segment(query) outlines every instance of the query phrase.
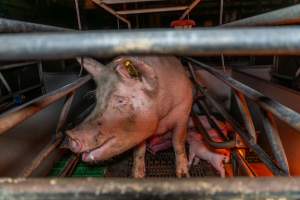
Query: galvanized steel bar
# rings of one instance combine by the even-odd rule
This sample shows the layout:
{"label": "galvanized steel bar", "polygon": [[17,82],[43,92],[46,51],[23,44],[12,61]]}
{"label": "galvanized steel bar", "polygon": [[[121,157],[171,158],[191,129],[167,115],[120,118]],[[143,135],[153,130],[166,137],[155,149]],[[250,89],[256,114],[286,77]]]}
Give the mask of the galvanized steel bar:
{"label": "galvanized steel bar", "polygon": [[6,34],[0,35],[0,61],[15,60],[42,59],[62,59],[73,58],[79,56],[104,57],[125,54],[156,54],[167,55],[171,54],[180,55],[213,55],[222,53],[228,55],[272,55],[276,54],[295,55],[300,55],[300,27],[272,27],[267,28],[222,29],[203,29],[181,30],[170,29],[154,30],[110,31],[93,31],[71,32],[47,33]]}
{"label": "galvanized steel bar", "polygon": [[40,97],[33,100],[20,106],[10,110],[7,112],[0,115],[0,135],[4,133],[38,112],[45,108],[51,104],[62,98],[71,92],[75,90],[80,87],[91,79],[92,78],[88,75],[79,79],[74,82],[56,90]]}
{"label": "galvanized steel bar", "polygon": [[279,119],[285,122],[297,130],[300,130],[300,114],[287,107],[272,99],[249,87],[226,75],[220,73],[216,70],[209,66],[194,59],[190,58],[185,58],[200,68],[205,70],[219,79],[232,88],[240,92],[250,99],[257,103],[257,104],[265,110],[272,113],[275,116]]}
{"label": "galvanized steel bar", "polygon": [[300,22],[300,4],[296,4],[296,5],[291,6],[281,9],[269,12],[251,17],[235,21],[225,24],[221,25],[221,27],[225,27],[244,26],[252,26],[273,25],[280,25],[295,24],[299,24]]}
{"label": "galvanized steel bar", "polygon": [[72,29],[64,28],[53,26],[46,25],[33,23],[15,20],[0,18],[0,33],[10,33],[29,32],[42,32],[40,31],[47,32],[66,31],[72,31]]}
{"label": "galvanized steel bar", "polygon": [[280,168],[283,169],[287,174],[291,173],[289,171],[289,166],[288,162],[282,143],[280,138],[275,120],[271,113],[266,112],[262,110],[262,121],[264,126],[265,132],[265,133],[268,139],[268,143],[269,143],[273,154]]}
{"label": "galvanized steel bar", "polygon": [[248,133],[252,136],[255,141],[256,143],[257,141],[256,132],[252,118],[251,114],[249,110],[247,102],[244,95],[241,93],[237,91],[234,91],[234,96],[236,101],[241,115],[245,126]]}
{"label": "galvanized steel bar", "polygon": [[286,178],[282,177],[262,178],[227,178],[223,179],[217,178],[202,178],[185,179],[167,178],[155,179],[143,179],[139,180],[135,179],[105,178],[106,179],[92,178],[75,178],[69,179],[63,178],[49,179],[12,179],[8,178],[0,179],[1,198],[6,199],[24,200],[31,199],[66,199],[77,200],[86,199],[117,200],[130,199],[134,200],[141,199],[155,199],[159,200],[168,199],[176,200],[183,199],[241,199],[245,200],[260,199],[285,199],[287,200],[300,198],[300,178]]}

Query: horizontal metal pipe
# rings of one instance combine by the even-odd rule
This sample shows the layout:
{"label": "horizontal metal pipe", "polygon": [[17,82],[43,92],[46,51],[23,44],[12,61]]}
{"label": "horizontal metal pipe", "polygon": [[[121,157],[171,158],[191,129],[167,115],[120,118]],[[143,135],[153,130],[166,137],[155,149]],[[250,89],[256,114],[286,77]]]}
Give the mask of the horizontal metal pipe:
{"label": "horizontal metal pipe", "polygon": [[221,27],[225,27],[244,26],[252,26],[273,25],[281,25],[292,24],[296,24],[300,23],[300,4],[295,5],[291,6],[288,7],[273,11],[247,18],[235,21],[225,24],[221,25]]}
{"label": "horizontal metal pipe", "polygon": [[228,55],[272,55],[277,54],[292,55],[300,55],[300,27],[267,27],[269,28],[220,29],[222,28],[210,29],[176,30],[172,29],[152,30],[116,31],[93,31],[71,32],[47,33],[5,34],[0,35],[0,61],[15,60],[44,59],[65,59],[80,56],[103,57],[124,54],[159,54],[164,55],[168,54],[183,55],[213,55],[222,53]]}
{"label": "horizontal metal pipe", "polygon": [[137,14],[150,13],[165,12],[180,11],[184,10],[188,8],[188,6],[177,6],[175,7],[166,7],[156,8],[140,9],[128,10],[116,11],[117,14],[122,15]]}
{"label": "horizontal metal pipe", "polygon": [[0,18],[0,33],[10,33],[29,32],[38,32],[42,31],[44,32],[63,31],[72,31],[72,29],[64,28],[53,26],[46,25],[33,23],[15,20]]}
{"label": "horizontal metal pipe", "polygon": [[87,82],[92,78],[88,75],[79,79],[74,82],[47,94],[33,100],[20,106],[10,110],[7,112],[0,115],[0,135],[4,133],[38,112],[45,108],[51,104],[62,98],[71,92],[75,90]]}
{"label": "horizontal metal pipe", "polygon": [[265,110],[272,113],[275,116],[279,119],[285,122],[294,128],[300,131],[300,114],[287,107],[272,99],[249,87],[234,79],[229,76],[220,73],[216,70],[209,66],[194,59],[190,58],[185,58],[200,68],[205,70],[219,79],[232,88],[240,92],[255,102]]}
{"label": "horizontal metal pipe", "polygon": [[34,61],[30,61],[28,62],[16,63],[4,65],[1,66],[0,64],[0,70],[13,69],[11,68],[23,67],[29,65],[38,64],[38,62]]}
{"label": "horizontal metal pipe", "polygon": [[159,200],[166,199],[171,199],[175,200],[184,199],[242,199],[246,200],[255,199],[299,199],[300,193],[300,178],[286,178],[282,177],[262,178],[227,178],[223,179],[217,178],[202,178],[184,179],[167,178],[159,179],[127,179],[107,178],[103,179],[95,178],[77,178],[35,179],[12,179],[8,178],[0,179],[1,196],[5,199],[70,199],[74,200],[85,199],[100,199],[104,200],[113,199],[117,200],[126,199],[155,199]]}

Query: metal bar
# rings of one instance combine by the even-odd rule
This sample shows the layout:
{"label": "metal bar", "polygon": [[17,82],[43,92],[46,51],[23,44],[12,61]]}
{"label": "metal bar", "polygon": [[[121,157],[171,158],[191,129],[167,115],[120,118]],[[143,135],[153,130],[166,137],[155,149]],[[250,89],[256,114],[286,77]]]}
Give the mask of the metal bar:
{"label": "metal bar", "polygon": [[257,176],[253,170],[251,168],[249,164],[243,157],[239,152],[238,150],[235,150],[232,152],[238,162],[238,163],[249,177],[255,177]]}
{"label": "metal bar", "polygon": [[124,22],[128,25],[128,29],[131,29],[131,25],[130,21],[125,18],[121,16],[117,13],[116,12],[116,11],[111,8],[103,3],[101,0],[91,0],[95,3],[101,7],[105,10],[113,15],[117,18]]}
{"label": "metal bar", "polygon": [[67,164],[66,165],[62,171],[59,175],[59,177],[66,177],[71,176],[80,159],[79,158],[79,157],[73,154],[72,154],[68,160]]}
{"label": "metal bar", "polygon": [[42,162],[43,161],[49,156],[49,154],[53,152],[60,144],[62,140],[61,136],[60,138],[57,138],[54,142],[52,141],[49,142],[46,146],[38,155],[34,160],[31,165],[30,164],[27,168],[26,166],[22,172],[21,171],[20,177],[28,177],[32,174],[35,169],[37,169]]}
{"label": "metal bar", "polygon": [[31,199],[70,199],[75,200],[88,199],[92,200],[97,199],[107,200],[112,199],[118,200],[125,199],[155,199],[159,200],[168,199],[176,200],[183,199],[243,199],[247,200],[254,199],[299,199],[300,195],[300,178],[294,178],[275,177],[269,178],[237,178],[231,179],[207,178],[203,178],[183,179],[167,178],[155,179],[143,179],[139,180],[135,179],[108,178],[102,179],[97,178],[47,179],[14,179],[6,178],[0,179],[1,196],[5,199],[20,199],[24,200]]}
{"label": "metal bar", "polygon": [[41,85],[43,84],[36,84],[38,85],[34,85],[25,89],[15,92],[12,93],[7,95],[0,98],[0,103],[14,96],[14,95],[18,95],[32,90],[36,89],[43,86]]}
{"label": "metal bar", "polygon": [[124,54],[159,54],[164,55],[168,54],[183,55],[205,55],[224,54],[241,55],[245,54],[258,55],[282,54],[289,55],[300,55],[300,27],[271,27],[267,28],[222,29],[203,29],[181,30],[169,29],[153,30],[115,31],[93,31],[71,32],[46,33],[6,34],[0,35],[0,61],[11,60],[46,59],[58,59],[73,58],[77,56],[82,56],[103,57]]}
{"label": "metal bar", "polygon": [[117,14],[122,15],[139,14],[152,13],[163,12],[167,12],[180,11],[184,10],[188,8],[188,6],[178,6],[174,7],[166,7],[156,8],[140,9],[128,10],[116,11]]}
{"label": "metal bar", "polygon": [[205,70],[219,79],[232,88],[240,92],[250,99],[257,103],[260,107],[269,112],[270,112],[279,119],[285,122],[297,130],[300,130],[300,114],[287,107],[272,99],[251,88],[232,78],[226,75],[220,73],[216,70],[209,66],[194,59],[190,58],[185,58],[189,61],[195,64],[200,68]]}
{"label": "metal bar", "polygon": [[74,0],[76,13],[77,21],[78,25],[78,29],[81,30],[82,30],[82,26],[81,22],[80,13],[79,7],[78,0]]}
{"label": "metal bar", "polygon": [[135,3],[148,2],[152,2],[167,1],[172,1],[170,0],[102,0],[103,3],[108,4],[116,4],[131,3]]}
{"label": "metal bar", "polygon": [[1,82],[2,82],[9,93],[13,92],[12,91],[9,85],[3,75],[1,71],[0,73],[0,78]]}
{"label": "metal bar", "polygon": [[266,112],[262,110],[262,120],[267,138],[268,138],[268,141],[272,150],[272,152],[275,157],[276,161],[277,161],[280,168],[284,170],[288,175],[289,173],[289,166],[288,162],[282,143],[278,132],[276,123],[271,113]]}
{"label": "metal bar", "polygon": [[14,20],[2,18],[0,18],[0,33],[10,33],[29,32],[38,32],[42,31],[45,32],[64,31],[72,31],[72,29],[65,28],[53,26],[39,24]]}
{"label": "metal bar", "polygon": [[208,145],[216,149],[225,149],[234,148],[235,146],[235,142],[236,141],[232,140],[221,142],[215,142],[210,136],[207,131],[204,127],[201,121],[198,117],[193,111],[191,114],[194,125],[198,132],[200,132],[203,136]]}
{"label": "metal bar", "polygon": [[[193,82],[197,82],[196,87],[199,92],[206,97],[206,98],[216,109],[233,128],[239,135],[243,140],[248,147],[255,152],[259,159],[271,170],[273,174],[281,176],[283,175],[287,175],[284,171],[277,166],[272,160],[269,155],[265,153],[265,152],[260,146],[256,144],[254,139],[248,134],[243,129],[240,125],[240,124],[235,121],[232,117],[215,99],[202,87],[198,81],[198,79],[194,79]],[[189,71],[193,71],[193,67],[191,67]],[[195,74],[195,72],[191,72],[191,74]],[[191,58],[187,60],[191,61]]]}
{"label": "metal bar", "polygon": [[298,4],[292,6],[277,10],[258,15],[251,17],[239,20],[225,24],[222,25],[222,27],[244,26],[252,26],[273,25],[279,25],[296,24],[300,23],[300,4]]}
{"label": "metal bar", "polygon": [[37,62],[35,61],[28,61],[30,62],[25,62],[19,63],[9,64],[0,66],[0,70],[12,69],[13,68],[22,67],[28,65],[37,64]]}
{"label": "metal bar", "polygon": [[33,100],[20,106],[10,110],[7,112],[0,115],[0,135],[4,133],[38,112],[45,108],[51,104],[62,98],[71,92],[75,90],[87,82],[92,78],[88,75],[79,79],[74,82],[47,94]]}
{"label": "metal bar", "polygon": [[252,118],[251,114],[249,110],[247,102],[243,94],[237,91],[234,91],[234,96],[236,101],[241,115],[245,126],[248,132],[252,137],[255,141],[256,143],[257,141],[256,132]]}
{"label": "metal bar", "polygon": [[191,3],[193,4],[191,4],[186,8],[184,13],[181,15],[180,19],[184,19],[191,11],[193,9],[202,1],[200,0],[195,0]]}
{"label": "metal bar", "polygon": [[73,90],[72,92],[68,93],[66,97],[66,99],[64,105],[60,114],[59,120],[56,128],[56,139],[58,136],[59,131],[61,131],[61,130],[65,124],[71,107],[74,97],[75,94]]}

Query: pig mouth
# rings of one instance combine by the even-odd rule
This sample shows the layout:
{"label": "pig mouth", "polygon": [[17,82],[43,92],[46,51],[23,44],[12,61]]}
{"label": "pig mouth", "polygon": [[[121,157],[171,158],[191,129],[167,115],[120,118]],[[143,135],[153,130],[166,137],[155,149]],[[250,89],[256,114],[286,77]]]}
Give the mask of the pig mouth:
{"label": "pig mouth", "polygon": [[89,162],[93,162],[98,161],[94,158],[93,154],[96,154],[100,149],[105,148],[105,147],[110,145],[111,141],[112,143],[115,137],[113,136],[107,139],[100,145],[96,147],[83,152],[82,153],[82,160],[85,161]]}

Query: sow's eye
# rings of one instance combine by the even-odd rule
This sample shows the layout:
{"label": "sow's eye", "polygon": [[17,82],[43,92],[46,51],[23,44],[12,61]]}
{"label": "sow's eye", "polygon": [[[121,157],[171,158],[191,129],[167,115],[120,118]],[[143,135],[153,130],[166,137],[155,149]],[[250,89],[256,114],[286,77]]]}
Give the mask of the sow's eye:
{"label": "sow's eye", "polygon": [[119,96],[115,96],[115,101],[114,101],[117,106],[123,106],[127,104],[128,104],[129,99],[128,98],[128,97]]}

